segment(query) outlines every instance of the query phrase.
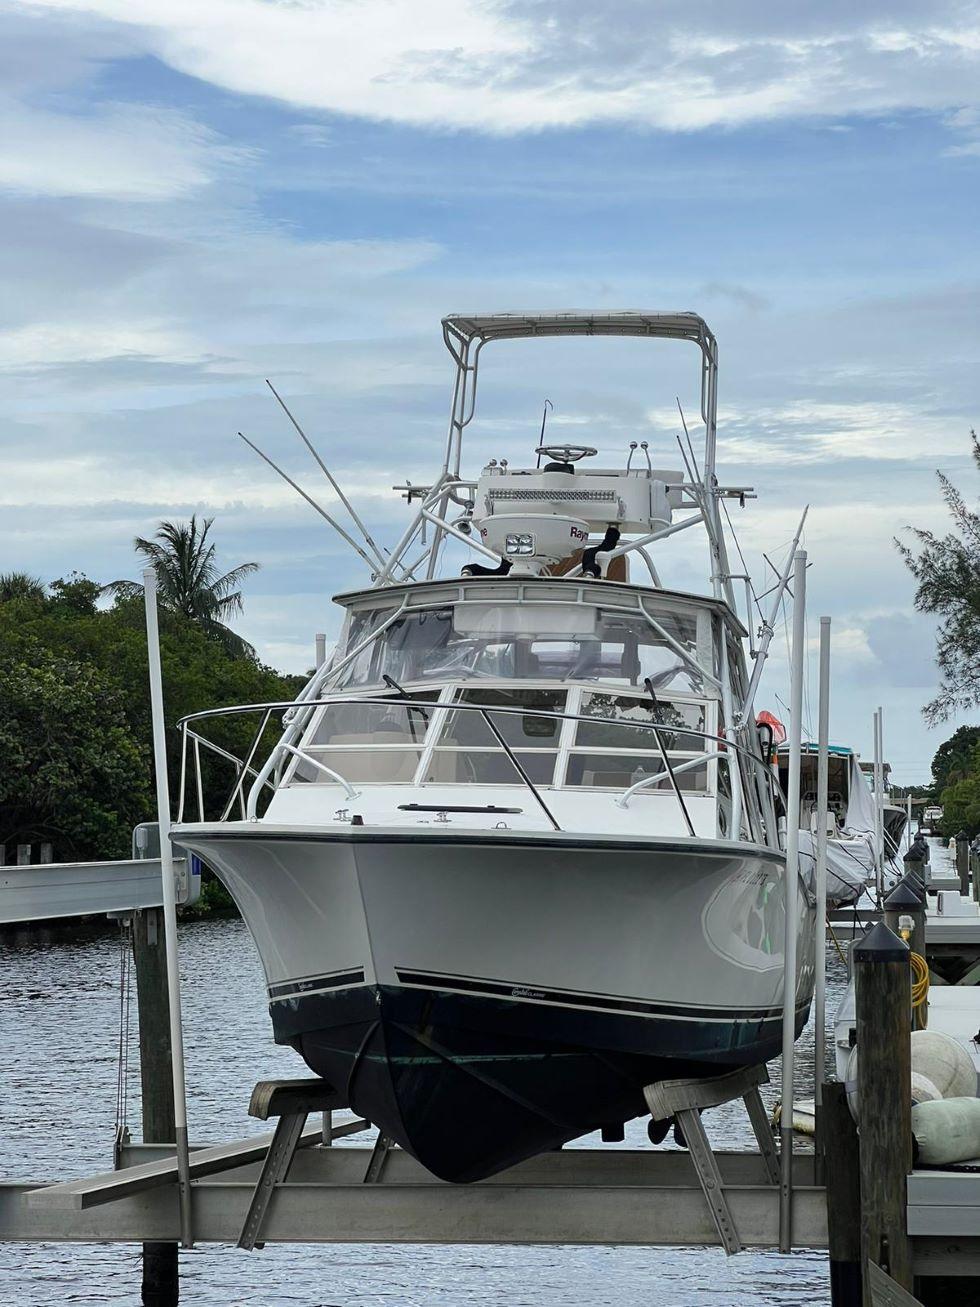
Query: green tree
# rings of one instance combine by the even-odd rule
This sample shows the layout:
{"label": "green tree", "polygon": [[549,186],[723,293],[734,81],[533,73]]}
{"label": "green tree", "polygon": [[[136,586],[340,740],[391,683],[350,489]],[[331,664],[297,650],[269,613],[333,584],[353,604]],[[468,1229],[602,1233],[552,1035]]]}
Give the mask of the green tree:
{"label": "green tree", "polygon": [[[980,706],[980,512],[969,508],[962,494],[942,472],[937,472],[941,491],[952,518],[953,530],[941,537],[921,528],[909,527],[921,547],[915,552],[896,539],[896,544],[918,584],[914,602],[919,611],[939,615],[936,662],[940,673],[940,689],[936,697],[922,710],[930,724],[945,720],[955,711]],[[970,433],[973,459],[980,472],[980,439],[973,429]]]}
{"label": "green tree", "polygon": [[44,583],[41,579],[23,572],[12,571],[0,574],[0,602],[8,602],[12,600],[25,600],[32,603],[42,603],[46,597],[46,589]]}
{"label": "green tree", "polygon": [[67,616],[94,615],[97,610],[97,602],[102,592],[103,587],[81,574],[73,571],[67,578],[62,578],[52,582],[48,588],[49,594],[49,608]]}
{"label": "green tree", "polygon": [[150,801],[147,749],[139,743],[126,719],[124,696],[112,679],[97,667],[49,650],[38,639],[28,638],[0,643],[0,751],[5,762],[0,772],[0,843],[51,841],[59,860],[129,857],[132,827],[149,813]]}
{"label": "green tree", "polygon": [[943,807],[942,830],[947,837],[964,830],[972,837],[980,832],[980,742],[974,746],[968,770],[951,772],[951,782],[942,790],[940,801]]}
{"label": "green tree", "polygon": [[[240,584],[244,578],[258,570],[260,564],[253,562],[242,563],[221,575],[215,562],[216,546],[207,540],[214,518],[204,518],[200,526],[193,515],[189,523],[162,521],[153,541],[138,537],[134,541],[135,548],[153,567],[156,574],[160,605],[197,623],[206,634],[235,656],[255,658],[255,649],[226,625],[226,618],[243,612]],[[142,595],[143,587],[135,582],[121,580],[109,584],[104,589],[118,598],[130,598]]]}
{"label": "green tree", "polygon": [[962,726],[947,740],[937,750],[932,763],[933,784],[936,792],[940,793],[949,785],[970,775],[975,769],[976,748],[980,742],[980,726]]}
{"label": "green tree", "polygon": [[[95,597],[102,589],[87,578],[75,575],[51,585],[48,598],[0,600],[0,720],[5,730],[0,735],[0,840],[52,839],[59,858],[101,858],[127,854],[132,824],[153,818],[150,760],[151,730],[144,609],[141,598],[122,596],[110,608],[96,608]],[[293,700],[305,678],[282,676],[253,658],[234,656],[185,615],[164,608],[160,615],[161,654],[171,788],[175,801],[179,793],[181,741],[173,723],[188,713],[235,704]],[[200,733],[239,758],[247,753],[260,717],[238,715],[202,723]],[[202,749],[206,816],[217,816],[235,780],[234,765]],[[110,768],[99,739],[113,743],[126,777]],[[273,720],[261,745],[270,745],[278,728]],[[100,702],[104,705],[104,733],[96,729]]]}

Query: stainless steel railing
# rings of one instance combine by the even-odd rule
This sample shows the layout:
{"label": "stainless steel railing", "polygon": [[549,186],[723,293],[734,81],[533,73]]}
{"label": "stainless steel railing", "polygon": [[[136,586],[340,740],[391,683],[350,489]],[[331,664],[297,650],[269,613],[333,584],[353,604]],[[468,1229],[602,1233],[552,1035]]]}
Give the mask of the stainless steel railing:
{"label": "stainless steel railing", "polygon": [[[562,829],[540,791],[493,719],[501,715],[569,721],[653,732],[664,768],[629,785],[616,799],[616,805],[625,809],[634,795],[643,789],[668,779],[691,836],[695,832],[676,777],[711,760],[730,767],[736,755],[752,765],[765,785],[774,816],[780,802],[785,810],[785,798],[773,769],[758,755],[728,737],[687,726],[662,722],[645,722],[516,706],[364,696],[303,701],[302,708],[311,710],[358,706],[444,714],[460,711],[478,713],[509,760],[519,781],[530,793],[555,830]],[[255,819],[259,793],[266,788],[274,792],[284,783],[284,766],[294,757],[310,765],[343,787],[347,798],[357,798],[359,793],[347,778],[310,755],[309,751],[281,737],[260,770],[253,765],[263,736],[274,714],[296,707],[295,701],[230,706],[189,714],[177,722],[182,738],[178,821],[183,821],[188,779],[193,780],[200,822],[205,816],[200,750],[202,745],[235,767],[234,783],[221,808],[220,821],[226,821],[237,803],[242,818]],[[190,724],[250,713],[263,714],[243,759],[197,733]],[[664,736],[699,738],[708,745],[702,752],[671,762],[672,743],[664,745]],[[193,776],[189,777],[188,746],[192,757]],[[249,777],[254,778],[246,798],[245,783]],[[371,741],[356,749],[369,753]],[[741,831],[735,831],[734,838],[741,839]]]}

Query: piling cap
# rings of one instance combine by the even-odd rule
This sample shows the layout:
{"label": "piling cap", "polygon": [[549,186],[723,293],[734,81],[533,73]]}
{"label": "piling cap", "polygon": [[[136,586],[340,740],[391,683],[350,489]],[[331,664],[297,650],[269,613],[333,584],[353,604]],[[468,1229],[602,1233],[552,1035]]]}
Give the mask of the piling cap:
{"label": "piling cap", "polygon": [[926,850],[919,847],[912,846],[905,854],[903,860],[905,864],[921,864],[925,859]]}
{"label": "piling cap", "polygon": [[963,830],[960,830],[955,837],[956,842],[964,841],[965,842],[969,842],[969,837],[968,833]]}
{"label": "piling cap", "polygon": [[910,870],[904,875],[899,883],[907,886],[915,894],[919,897],[920,901],[924,904],[926,900],[926,887],[924,877],[919,872]]}
{"label": "piling cap", "polygon": [[903,878],[884,901],[884,908],[889,911],[906,910],[922,910],[924,896]]}
{"label": "piling cap", "polygon": [[852,955],[856,964],[878,964],[892,962],[908,962],[909,946],[881,922],[871,928],[853,948]]}

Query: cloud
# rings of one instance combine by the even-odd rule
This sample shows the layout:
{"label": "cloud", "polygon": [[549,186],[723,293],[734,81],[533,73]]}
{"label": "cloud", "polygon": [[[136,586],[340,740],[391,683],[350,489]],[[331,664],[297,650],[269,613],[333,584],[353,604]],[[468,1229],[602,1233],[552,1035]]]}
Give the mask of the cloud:
{"label": "cloud", "polygon": [[179,71],[238,93],[264,96],[305,108],[428,126],[473,128],[496,133],[607,122],[631,123],[671,131],[691,131],[785,118],[832,118],[920,109],[943,113],[977,104],[980,26],[975,7],[958,0],[939,0],[925,9],[912,3],[809,3],[756,10],[712,0],[694,9],[684,0],[617,0],[597,6],[572,0],[423,0],[407,6],[396,0],[310,0],[289,5],[256,0],[85,0],[32,0],[32,7],[67,14],[84,13],[137,30],[147,49]]}
{"label": "cloud", "polygon": [[105,105],[81,116],[57,113],[7,101],[0,104],[0,133],[5,141],[0,157],[0,188],[22,195],[94,197],[121,200],[160,201],[185,196],[211,183],[221,168],[244,159],[244,152],[223,145],[218,137],[181,113],[139,105]]}
{"label": "cloud", "polygon": [[875,680],[899,687],[922,688],[924,700],[937,680],[935,661],[936,648],[934,619],[926,616],[900,611],[872,617],[867,624],[868,646],[875,660]]}

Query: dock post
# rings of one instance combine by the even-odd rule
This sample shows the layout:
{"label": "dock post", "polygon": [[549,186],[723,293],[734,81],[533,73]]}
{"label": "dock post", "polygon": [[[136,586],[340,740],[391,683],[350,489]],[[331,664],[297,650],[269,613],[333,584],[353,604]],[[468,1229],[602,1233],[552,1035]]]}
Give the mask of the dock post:
{"label": "dock post", "polygon": [[157,579],[153,566],[143,571],[154,768],[159,832],[168,1012],[171,1053],[170,1065],[175,1123],[174,1137],[178,1176],[178,1205],[182,1246],[193,1247],[188,1133],[187,1128],[184,1052],[180,1002],[180,985],[177,931],[176,896],[172,845],[169,838],[171,819],[157,603]]}
{"label": "dock post", "polygon": [[[780,1142],[779,1252],[791,1252],[792,1230],[793,1120],[796,1019],[798,899],[799,895],[800,777],[805,640],[805,607],[807,555],[805,550],[796,550],[793,561],[793,621],[789,743],[790,749],[787,795],[786,859],[784,879],[784,937]],[[817,904],[818,911],[825,912],[824,905]]]}
{"label": "dock post", "polygon": [[903,866],[906,879],[910,876],[917,879],[924,889],[928,878],[926,872],[927,864],[917,851],[910,849],[903,857]]}
{"label": "dock post", "polygon": [[[174,1143],[176,1137],[173,1090],[167,982],[167,965],[163,908],[151,907],[134,913],[132,941],[136,976],[139,1028],[139,1048],[142,1097],[142,1137],[144,1143]],[[175,1307],[179,1300],[178,1247],[177,1242],[145,1242],[142,1246],[142,1282],[141,1299],[145,1307]]]}
{"label": "dock post", "polygon": [[831,617],[822,615],[820,622],[818,698],[818,758],[815,890],[818,922],[814,944],[814,1107],[815,1179],[818,1184],[823,1181],[825,1136],[822,1105],[826,1050],[826,971],[827,915],[826,909],[830,678],[830,641]]}
{"label": "dock post", "polygon": [[824,1123],[826,1192],[830,1281],[832,1307],[862,1307],[861,1252],[861,1211],[859,1149],[857,1132],[847,1101],[846,1085],[836,1082],[828,1082],[823,1085],[822,1104]]}
{"label": "dock post", "polygon": [[[924,899],[907,879],[903,879],[889,895],[884,904],[884,924],[896,935],[902,936],[902,918],[909,922],[907,941],[912,952],[925,959],[926,912]],[[919,1030],[927,1027],[927,999],[922,1005],[911,1009],[911,1029]]]}
{"label": "dock post", "polygon": [[907,1177],[912,1165],[911,1102],[911,1054],[909,1024],[911,981],[908,946],[881,922],[854,946],[858,1061],[859,1145],[861,1198],[861,1258],[866,1307],[873,1307],[868,1288],[867,1262],[873,1261],[906,1290],[913,1292],[911,1246],[907,1231]]}
{"label": "dock post", "polygon": [[960,893],[964,896],[970,896],[969,845],[969,837],[965,831],[961,830],[955,835],[955,857],[956,867],[960,880]]}
{"label": "dock post", "polygon": [[885,895],[884,869],[885,865],[883,804],[883,735],[882,708],[880,707],[873,714],[874,761],[873,765],[875,818],[874,835],[876,879],[876,891],[879,908]]}

